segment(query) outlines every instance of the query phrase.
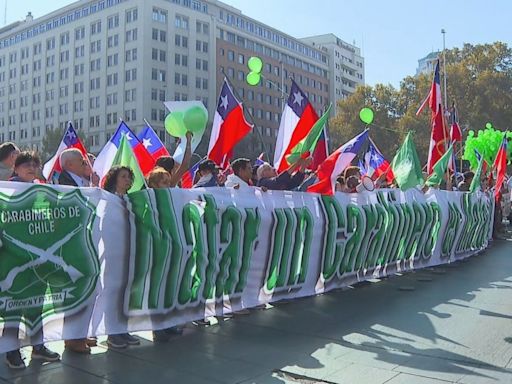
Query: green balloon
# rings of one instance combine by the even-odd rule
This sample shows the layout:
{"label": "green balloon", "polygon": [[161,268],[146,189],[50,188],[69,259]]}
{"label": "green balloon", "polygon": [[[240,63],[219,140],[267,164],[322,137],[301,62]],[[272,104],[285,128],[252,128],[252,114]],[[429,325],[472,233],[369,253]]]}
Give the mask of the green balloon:
{"label": "green balloon", "polygon": [[183,120],[185,126],[187,131],[194,133],[199,133],[203,131],[206,127],[207,119],[207,115],[203,108],[197,106],[193,106],[185,112]]}
{"label": "green balloon", "polygon": [[262,76],[258,73],[254,72],[249,72],[247,75],[246,80],[249,85],[254,86],[258,85],[260,81],[261,77]]}
{"label": "green balloon", "polygon": [[184,117],[182,112],[174,112],[167,115],[164,122],[164,126],[167,131],[171,136],[178,137],[184,137],[187,131],[184,122]]}
{"label": "green balloon", "polygon": [[252,56],[248,61],[248,67],[251,71],[256,73],[259,74],[261,73],[263,67],[263,63],[261,59],[258,57]]}
{"label": "green balloon", "polygon": [[365,107],[361,109],[359,116],[362,122],[363,122],[368,125],[371,124],[374,118],[374,114],[372,110],[370,108],[366,107]]}
{"label": "green balloon", "polygon": [[491,129],[493,127],[492,124],[493,123],[487,122],[485,125],[485,126],[487,129]]}
{"label": "green balloon", "polygon": [[468,136],[471,137],[473,137],[475,133],[474,130],[469,130],[468,132]]}

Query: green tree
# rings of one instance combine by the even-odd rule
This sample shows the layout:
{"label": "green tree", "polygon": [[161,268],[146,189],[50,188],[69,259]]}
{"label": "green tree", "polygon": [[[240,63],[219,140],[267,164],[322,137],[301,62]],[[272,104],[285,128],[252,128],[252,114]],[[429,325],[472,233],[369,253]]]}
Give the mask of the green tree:
{"label": "green tree", "polygon": [[[358,88],[354,94],[338,103],[338,115],[330,120],[330,130],[333,147],[341,145],[363,129],[364,125],[358,118],[359,110],[365,106],[371,107],[375,113],[374,123],[371,127],[371,136],[387,158],[391,158],[408,131],[415,131],[414,138],[422,164],[427,160],[431,130],[430,113],[427,107],[418,117],[415,112],[428,94],[432,79],[431,75],[408,76],[401,81],[399,90],[389,85],[362,86]],[[456,103],[461,126],[466,132],[470,129],[477,131],[484,128],[486,122],[492,122],[494,127],[502,130],[511,129],[512,113],[512,51],[505,43],[497,42],[491,44],[476,45],[466,44],[461,48],[456,48],[446,51],[447,69],[447,96],[449,106]]]}

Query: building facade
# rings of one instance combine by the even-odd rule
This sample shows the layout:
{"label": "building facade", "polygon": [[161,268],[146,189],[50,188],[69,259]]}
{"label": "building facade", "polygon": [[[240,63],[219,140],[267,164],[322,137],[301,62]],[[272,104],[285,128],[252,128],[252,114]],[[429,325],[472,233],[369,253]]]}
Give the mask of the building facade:
{"label": "building facade", "polygon": [[435,65],[441,53],[439,51],[437,52],[432,52],[423,58],[419,60],[418,61],[418,67],[416,71],[416,76],[420,75],[421,74],[430,74],[434,71]]}
{"label": "building facade", "polygon": [[[310,99],[319,114],[333,98],[332,64],[328,47],[319,47],[307,41],[301,41],[247,17],[238,10],[219,1],[177,0],[81,0],[35,20],[30,15],[24,20],[0,29],[0,135],[0,141],[13,140],[23,147],[40,148],[45,133],[56,128],[64,128],[70,119],[76,128],[85,132],[87,149],[96,153],[111,136],[122,118],[136,132],[147,120],[170,147],[174,140],[164,132],[163,123],[167,111],[163,105],[164,100],[201,100],[207,106],[211,121],[217,102],[217,93],[225,75],[245,105],[249,120],[255,123],[256,129],[241,145],[241,152],[251,156],[265,151],[272,154],[284,100],[290,84],[289,77],[294,78]],[[252,56],[260,56],[264,62],[263,81],[254,88],[246,84],[247,60]],[[202,142],[202,153],[208,144]]]}
{"label": "building facade", "polygon": [[[330,89],[329,98],[335,105],[338,100],[346,98],[355,92],[357,86],[365,84],[364,67],[364,59],[359,48],[342,40],[333,34],[320,35],[303,38],[301,40],[314,46],[327,51],[330,59],[329,64],[329,83]],[[336,109],[332,111],[335,113]]]}

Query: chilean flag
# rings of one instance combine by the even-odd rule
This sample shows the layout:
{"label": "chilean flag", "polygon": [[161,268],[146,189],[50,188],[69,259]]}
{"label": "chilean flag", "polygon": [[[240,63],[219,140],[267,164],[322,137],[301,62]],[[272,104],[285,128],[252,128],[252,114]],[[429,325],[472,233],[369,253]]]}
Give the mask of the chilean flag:
{"label": "chilean flag", "polygon": [[207,157],[220,166],[225,167],[229,161],[233,150],[236,144],[242,140],[251,130],[254,127],[246,121],[241,102],[236,99],[231,88],[225,79],[220,92],[218,104],[215,113],[209,145]]}
{"label": "chilean flag", "polygon": [[375,180],[381,176],[382,174],[386,173],[386,179],[389,183],[393,181],[394,177],[393,171],[391,169],[389,161],[386,160],[380,151],[376,146],[370,138],[369,143],[367,151],[364,156],[365,162],[365,167],[367,170],[367,176]]}
{"label": "chilean flag", "polygon": [[60,155],[65,149],[75,148],[79,150],[86,159],[87,157],[87,152],[83,144],[77,134],[71,122],[68,122],[67,128],[54,156],[43,166],[43,176],[49,181],[54,179],[58,177],[61,171],[60,159]]}
{"label": "chilean flag", "polygon": [[328,141],[327,136],[326,127],[324,126],[312,156],[313,160],[309,168],[312,170],[316,170],[321,163],[323,163],[328,156],[329,155],[328,150]]}
{"label": "chilean flag", "polygon": [[145,127],[137,136],[138,139],[143,145],[146,149],[151,155],[155,161],[164,156],[171,156],[167,150],[162,142],[156,133],[150,125],[147,122]]}
{"label": "chilean flag", "polygon": [[153,169],[155,165],[155,160],[144,146],[126,124],[123,120],[114,134],[111,138],[105,145],[98,155],[94,164],[93,168],[100,178],[102,180],[111,167],[117,151],[119,147],[122,136],[125,136],[128,141],[139,164],[141,171],[145,175]]}
{"label": "chilean flag", "polygon": [[193,166],[182,176],[181,181],[181,188],[188,189],[192,188],[194,183],[195,176],[199,166],[200,162],[200,161]]}
{"label": "chilean flag", "polygon": [[455,105],[453,103],[450,115],[451,124],[450,125],[450,135],[452,143],[458,141],[462,141],[462,132],[458,122],[458,114]]}
{"label": "chilean flag", "polygon": [[259,167],[261,165],[265,163],[264,158],[265,153],[261,153],[255,161],[253,165],[253,167]]}
{"label": "chilean flag", "polygon": [[317,171],[318,182],[310,186],[307,190],[309,192],[319,193],[329,195],[333,195],[335,192],[336,179],[354,159],[360,151],[368,138],[368,130],[366,130],[339,148],[328,157],[319,167]]}
{"label": "chilean flag", "polygon": [[287,169],[289,166],[286,160],[286,156],[290,154],[293,148],[302,140],[307,136],[314,124],[318,120],[318,116],[307,97],[292,79],[292,84],[289,97],[283,111],[281,119],[274,157],[274,166],[279,173]]}
{"label": "chilean flag", "polygon": [[499,149],[494,163],[493,165],[493,169],[496,170],[495,196],[498,201],[501,197],[501,188],[505,179],[506,172],[507,166],[507,132],[505,134]]}
{"label": "chilean flag", "polygon": [[431,88],[428,96],[417,111],[416,115],[419,115],[428,101],[432,113],[431,122],[432,128],[427,167],[428,174],[431,174],[433,167],[446,151],[447,141],[449,139],[445,124],[443,113],[442,102],[440,78],[439,67],[439,61],[438,59],[434,71],[434,75]]}

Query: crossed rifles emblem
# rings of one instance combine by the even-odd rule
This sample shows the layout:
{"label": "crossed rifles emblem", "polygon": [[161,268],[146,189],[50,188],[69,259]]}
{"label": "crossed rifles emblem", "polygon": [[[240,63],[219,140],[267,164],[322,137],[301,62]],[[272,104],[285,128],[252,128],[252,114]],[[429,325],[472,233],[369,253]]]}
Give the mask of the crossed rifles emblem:
{"label": "crossed rifles emblem", "polygon": [[[11,288],[17,275],[28,269],[41,265],[47,262],[53,263],[55,265],[62,268],[63,271],[66,272],[72,281],[75,282],[84,275],[74,267],[66,263],[63,258],[55,255],[56,251],[65,244],[82,229],[82,223],[79,226],[59,240],[47,249],[42,249],[29,244],[26,244],[4,232],[1,233],[1,237],[9,241],[20,248],[36,256],[36,258],[20,266],[17,266],[10,270],[4,280],[0,281],[0,291],[4,292]],[[0,239],[0,247],[3,245]]]}

